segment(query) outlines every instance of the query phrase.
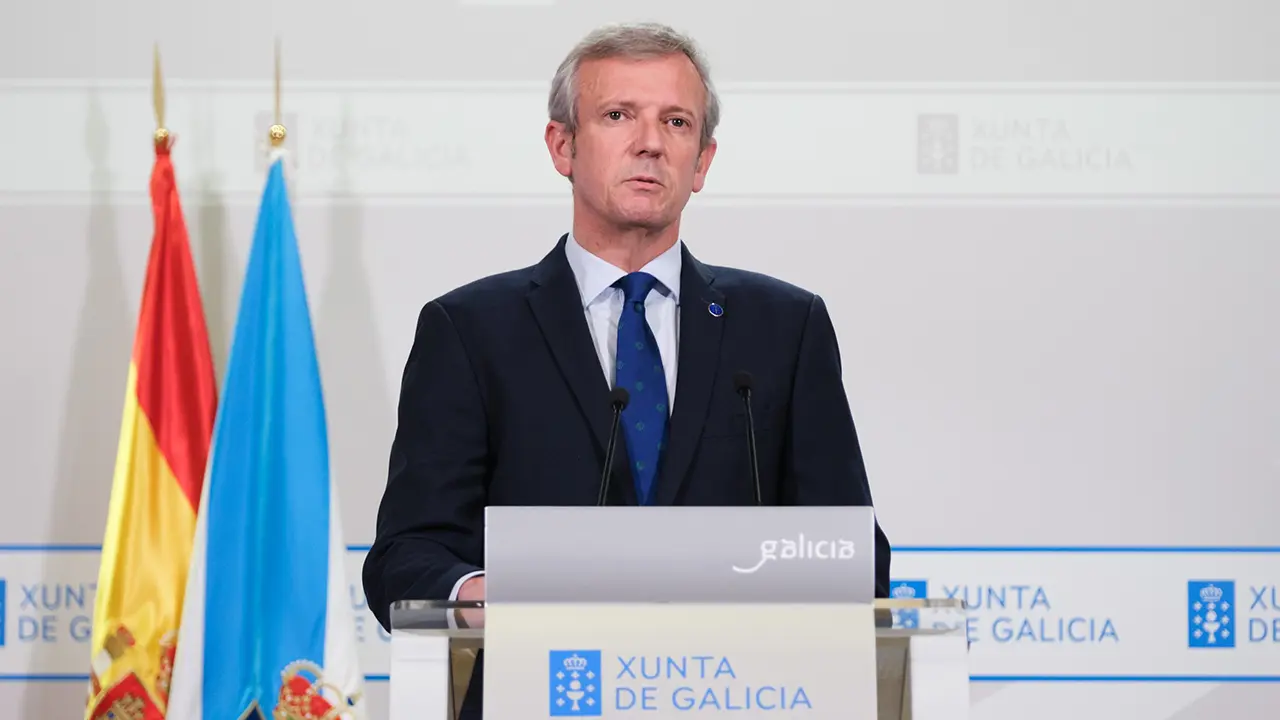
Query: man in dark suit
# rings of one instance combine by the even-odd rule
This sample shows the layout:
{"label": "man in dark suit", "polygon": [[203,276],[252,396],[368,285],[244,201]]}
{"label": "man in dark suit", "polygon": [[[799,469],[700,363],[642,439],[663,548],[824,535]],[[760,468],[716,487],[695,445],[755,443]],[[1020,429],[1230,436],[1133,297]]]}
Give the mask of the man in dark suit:
{"label": "man in dark suit", "polygon": [[[596,504],[612,413],[610,387],[628,389],[612,472],[610,504],[723,506],[755,504],[742,402],[733,380],[741,372],[751,373],[762,504],[871,506],[872,498],[845,390],[834,328],[820,297],[765,275],[699,263],[679,239],[680,216],[692,192],[700,191],[716,149],[719,104],[701,56],[692,41],[662,25],[609,26],[591,34],[570,53],[553,80],[546,140],[555,168],[573,184],[573,227],[537,265],[472,282],[424,305],[404,373],[388,481],[362,579],[370,607],[385,628],[391,603],[400,599],[484,599],[483,511],[487,505],[566,506]],[[890,547],[876,524],[876,595],[888,595]],[[478,660],[463,712],[478,718],[482,670]]]}

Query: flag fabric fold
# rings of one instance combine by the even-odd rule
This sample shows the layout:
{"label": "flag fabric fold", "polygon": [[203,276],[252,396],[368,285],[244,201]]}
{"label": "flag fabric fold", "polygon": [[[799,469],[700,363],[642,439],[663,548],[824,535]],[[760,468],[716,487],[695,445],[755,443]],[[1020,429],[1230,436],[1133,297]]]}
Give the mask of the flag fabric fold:
{"label": "flag fabric fold", "polygon": [[205,318],[171,157],[172,138],[158,140],[150,184],[154,229],[126,385],[124,408],[93,612],[87,720],[132,717],[154,720],[165,717],[174,654],[217,401],[215,377]]}
{"label": "flag fabric fold", "polygon": [[329,471],[326,418],[319,367],[284,169],[284,153],[278,150],[272,155],[246,272],[197,525],[170,703],[170,720],[227,720],[317,717],[355,719],[364,717],[363,678],[358,664],[354,613],[348,593],[336,488]]}

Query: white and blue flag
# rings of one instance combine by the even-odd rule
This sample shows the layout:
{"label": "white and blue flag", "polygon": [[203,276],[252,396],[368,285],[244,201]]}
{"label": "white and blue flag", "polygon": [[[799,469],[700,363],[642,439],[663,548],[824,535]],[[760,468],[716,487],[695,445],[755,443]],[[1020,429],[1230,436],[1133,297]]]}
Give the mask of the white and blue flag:
{"label": "white and blue flag", "polygon": [[337,491],[329,470],[326,415],[315,345],[284,170],[283,151],[272,156],[246,273],[203,490],[180,629],[167,720],[269,720],[274,717],[337,717],[352,720],[364,719],[363,680],[358,661],[354,615],[348,596]]}

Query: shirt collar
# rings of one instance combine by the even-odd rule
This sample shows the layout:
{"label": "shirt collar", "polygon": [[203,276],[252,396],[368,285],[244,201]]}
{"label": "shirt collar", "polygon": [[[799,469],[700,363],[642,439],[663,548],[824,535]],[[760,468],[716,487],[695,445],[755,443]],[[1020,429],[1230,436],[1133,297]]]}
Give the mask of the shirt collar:
{"label": "shirt collar", "polygon": [[[627,273],[588,251],[580,245],[571,232],[565,245],[566,257],[574,274],[584,308],[592,304],[619,279],[624,277]],[[678,302],[682,261],[681,244],[679,240],[669,249],[645,265],[641,270],[652,275],[658,280],[661,290]]]}

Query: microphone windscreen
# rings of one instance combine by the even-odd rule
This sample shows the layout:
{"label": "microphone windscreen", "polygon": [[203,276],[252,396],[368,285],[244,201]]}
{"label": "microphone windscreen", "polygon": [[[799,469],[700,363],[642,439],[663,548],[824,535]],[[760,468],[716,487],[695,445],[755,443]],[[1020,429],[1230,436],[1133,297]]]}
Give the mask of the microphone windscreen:
{"label": "microphone windscreen", "polygon": [[611,391],[610,398],[610,405],[624,410],[629,403],[629,393],[625,388],[617,387]]}

